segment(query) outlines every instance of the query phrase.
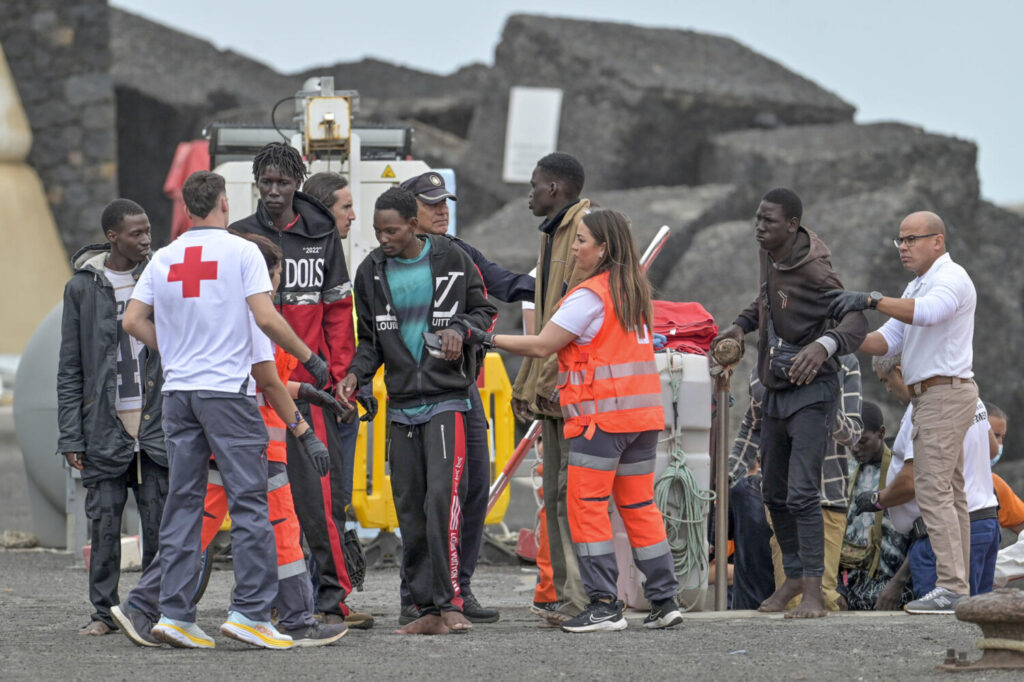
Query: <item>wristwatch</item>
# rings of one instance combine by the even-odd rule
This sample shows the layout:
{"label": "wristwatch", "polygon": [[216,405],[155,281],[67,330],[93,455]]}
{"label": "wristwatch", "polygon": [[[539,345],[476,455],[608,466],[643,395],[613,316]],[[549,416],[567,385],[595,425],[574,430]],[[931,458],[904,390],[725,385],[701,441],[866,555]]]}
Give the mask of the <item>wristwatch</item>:
{"label": "wristwatch", "polygon": [[[879,491],[874,491],[871,495],[869,499],[874,508],[879,511],[883,510],[884,506],[881,504],[879,499],[880,495]],[[872,297],[875,295],[872,293]]]}
{"label": "wristwatch", "polygon": [[871,291],[868,296],[868,306],[872,309],[876,309],[878,304],[884,296],[881,292],[877,291]]}

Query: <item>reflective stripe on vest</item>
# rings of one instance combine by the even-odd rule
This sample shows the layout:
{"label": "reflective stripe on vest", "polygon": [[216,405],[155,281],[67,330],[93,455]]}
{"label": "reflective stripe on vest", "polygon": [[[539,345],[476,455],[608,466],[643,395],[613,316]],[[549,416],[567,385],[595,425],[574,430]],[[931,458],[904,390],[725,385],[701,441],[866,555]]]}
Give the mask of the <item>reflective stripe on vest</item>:
{"label": "reflective stripe on vest", "polygon": [[608,273],[603,273],[585,281],[577,287],[590,289],[602,299],[605,311],[604,322],[590,344],[571,343],[558,352],[559,372],[559,393],[565,425],[564,436],[570,438],[585,432],[589,438],[596,426],[609,433],[626,433],[664,429],[664,415],[660,379],[649,330],[644,329],[642,335],[622,328],[616,318],[610,293]]}

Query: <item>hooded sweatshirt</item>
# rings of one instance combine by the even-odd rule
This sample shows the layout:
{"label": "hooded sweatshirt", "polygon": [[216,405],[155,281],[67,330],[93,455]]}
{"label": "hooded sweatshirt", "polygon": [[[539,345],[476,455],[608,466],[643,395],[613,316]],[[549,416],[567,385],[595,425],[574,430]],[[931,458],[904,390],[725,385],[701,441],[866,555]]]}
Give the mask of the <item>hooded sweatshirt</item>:
{"label": "hooded sweatshirt", "polygon": [[767,251],[760,250],[762,288],[757,297],[733,322],[747,333],[758,329],[758,377],[766,389],[778,391],[796,388],[788,381],[777,377],[769,371],[767,362],[768,334],[765,302],[761,292],[766,292],[771,302],[771,317],[777,335],[790,343],[805,347],[824,335],[832,338],[839,347],[822,365],[813,383],[836,376],[840,366],[836,357],[857,351],[868,331],[867,319],[862,312],[850,313],[837,323],[827,315],[829,300],[823,296],[827,291],[844,288],[832,267],[830,250],[816,234],[800,225],[790,255],[776,263]]}
{"label": "hooded sweatshirt", "polygon": [[[315,199],[301,192],[296,192],[293,201],[296,220],[284,230],[277,230],[262,201],[258,203],[256,213],[232,224],[228,229],[265,236],[282,249],[283,256],[281,285],[274,301],[280,313],[309,348],[326,357],[333,384],[345,376],[355,351],[352,311],[351,284],[333,214]],[[291,380],[313,383],[313,379],[303,367],[299,365],[294,372]]]}

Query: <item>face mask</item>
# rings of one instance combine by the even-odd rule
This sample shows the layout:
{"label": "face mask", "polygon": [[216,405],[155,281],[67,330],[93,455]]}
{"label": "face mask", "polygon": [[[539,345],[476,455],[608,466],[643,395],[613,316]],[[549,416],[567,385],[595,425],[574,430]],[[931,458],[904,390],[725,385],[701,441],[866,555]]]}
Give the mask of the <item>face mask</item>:
{"label": "face mask", "polygon": [[992,458],[990,462],[990,466],[995,466],[1000,459],[1003,453],[1003,445],[999,444],[997,455],[993,458]]}

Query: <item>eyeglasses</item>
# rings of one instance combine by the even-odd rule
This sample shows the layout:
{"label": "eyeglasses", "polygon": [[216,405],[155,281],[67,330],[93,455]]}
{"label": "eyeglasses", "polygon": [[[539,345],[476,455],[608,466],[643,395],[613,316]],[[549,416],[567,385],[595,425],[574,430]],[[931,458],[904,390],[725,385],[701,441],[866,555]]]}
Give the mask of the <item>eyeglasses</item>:
{"label": "eyeglasses", "polygon": [[893,244],[898,248],[904,243],[908,246],[913,246],[916,241],[921,239],[936,236],[940,233],[928,233],[930,234],[913,235],[909,235],[897,238],[893,240]]}

